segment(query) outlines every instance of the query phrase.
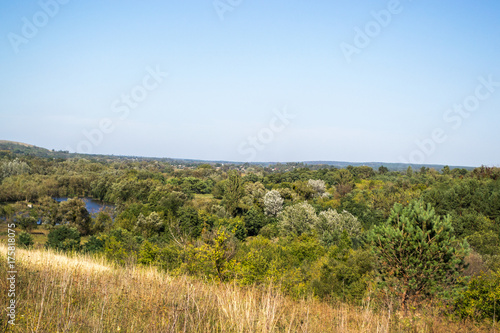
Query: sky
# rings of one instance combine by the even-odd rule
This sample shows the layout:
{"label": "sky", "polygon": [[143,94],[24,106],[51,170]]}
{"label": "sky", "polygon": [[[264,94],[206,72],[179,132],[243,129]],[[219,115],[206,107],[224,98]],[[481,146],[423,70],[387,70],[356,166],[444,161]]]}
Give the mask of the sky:
{"label": "sky", "polygon": [[500,166],[500,1],[428,0],[355,1],[337,0],[214,0],[194,1],[24,0],[0,2],[0,139],[24,142],[51,149],[86,153],[254,162],[263,161],[285,162],[302,161],[398,162],[470,166]]}

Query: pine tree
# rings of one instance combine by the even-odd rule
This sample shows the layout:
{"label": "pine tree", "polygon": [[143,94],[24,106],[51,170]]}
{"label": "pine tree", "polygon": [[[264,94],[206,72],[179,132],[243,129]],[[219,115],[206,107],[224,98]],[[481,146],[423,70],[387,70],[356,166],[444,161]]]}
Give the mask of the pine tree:
{"label": "pine tree", "polygon": [[443,290],[448,286],[452,285],[464,267],[464,258],[468,253],[469,247],[466,241],[460,242],[453,237],[453,230],[450,215],[443,218],[436,215],[430,204],[425,207],[422,201],[413,201],[406,208],[396,202],[393,208],[387,222],[374,228],[369,238],[374,246],[374,251],[379,259],[379,272],[384,285],[396,295],[405,309],[410,302]]}

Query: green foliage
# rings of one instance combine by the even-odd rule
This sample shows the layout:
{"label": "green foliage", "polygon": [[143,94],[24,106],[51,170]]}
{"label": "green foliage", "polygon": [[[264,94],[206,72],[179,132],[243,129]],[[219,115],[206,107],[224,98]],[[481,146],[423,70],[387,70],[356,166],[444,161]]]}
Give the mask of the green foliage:
{"label": "green foliage", "polygon": [[238,282],[242,284],[269,284],[280,285],[283,291],[296,297],[304,297],[307,293],[311,291],[311,282],[313,277],[316,273],[315,264],[325,253],[325,250],[314,236],[304,236],[296,238],[284,238],[277,243],[261,236],[255,237],[243,244],[241,250],[238,255],[237,278]]}
{"label": "green foliage", "polygon": [[215,231],[206,235],[206,241],[198,247],[188,246],[186,250],[186,261],[182,264],[181,269],[195,275],[202,274],[207,277],[219,281],[225,281],[230,279],[233,275],[235,271],[236,261],[233,259],[236,253],[236,245],[229,232],[221,227]]}
{"label": "green foliage", "polygon": [[65,225],[61,225],[56,227],[49,232],[47,241],[46,246],[53,249],[65,251],[78,250],[80,247],[80,243],[81,237],[80,233],[76,228]]}
{"label": "green foliage", "polygon": [[180,232],[190,238],[196,238],[200,236],[203,228],[203,222],[200,218],[197,211],[192,207],[182,207],[179,211],[179,216],[178,221]]}
{"label": "green foliage", "polygon": [[370,250],[365,249],[353,250],[351,241],[345,230],[338,245],[332,247],[329,251],[326,260],[322,265],[320,269],[320,276],[312,282],[313,289],[316,295],[322,298],[331,298],[344,301],[361,301],[365,295],[370,281],[373,279],[374,259],[373,255]]}
{"label": "green foliage", "polygon": [[105,238],[104,253],[106,258],[120,265],[125,265],[125,264],[130,256],[127,252],[123,243],[119,241],[113,236]]}
{"label": "green foliage", "polygon": [[256,207],[253,207],[249,210],[248,210],[244,217],[244,221],[248,236],[254,236],[258,235],[261,230],[269,221],[261,210]]}
{"label": "green foliage", "polygon": [[266,238],[271,239],[278,237],[278,236],[280,232],[277,223],[270,223],[266,225],[260,230],[259,235],[260,235]]}
{"label": "green foliage", "polygon": [[157,257],[159,252],[159,250],[158,246],[154,245],[147,241],[144,241],[141,246],[138,257],[138,263],[146,265],[150,265],[156,262]]}
{"label": "green foliage", "polygon": [[469,318],[474,320],[491,319],[495,321],[500,321],[500,272],[491,272],[487,274],[484,273],[480,276],[471,278],[466,288],[456,301],[455,304],[455,311],[461,318]]}
{"label": "green foliage", "polygon": [[60,203],[59,212],[60,216],[61,216],[60,220],[64,223],[68,223],[72,226],[78,229],[79,233],[84,236],[90,234],[91,230],[91,218],[89,213],[86,208],[84,201],[80,199],[70,199]]}
{"label": "green foliage", "polygon": [[244,240],[247,236],[247,230],[246,228],[244,219],[241,217],[236,217],[227,219],[229,218],[218,219],[214,227],[218,228],[222,227],[230,232],[239,240]]}
{"label": "green foliage", "polygon": [[244,194],[244,189],[242,185],[242,181],[240,176],[237,171],[229,171],[228,176],[227,182],[225,185],[223,197],[223,202],[227,211],[231,215],[233,215],[235,211],[238,206],[240,200]]}
{"label": "green foliage", "polygon": [[24,231],[29,232],[36,228],[37,228],[37,219],[29,215],[17,215],[14,219],[17,226],[21,227]]}
{"label": "green foliage", "polygon": [[105,241],[100,237],[98,237],[94,235],[92,235],[83,245],[81,250],[85,253],[98,253],[103,251],[105,246]]}
{"label": "green foliage", "polygon": [[388,168],[384,166],[380,166],[378,170],[379,173],[381,174],[385,174],[389,172]]}
{"label": "green foliage", "polygon": [[379,260],[379,265],[378,269],[384,285],[398,297],[402,305],[406,307],[407,303],[435,293],[446,287],[452,286],[464,266],[464,259],[469,249],[466,241],[459,241],[454,238],[451,220],[449,216],[442,218],[436,215],[434,210],[429,204],[426,208],[421,201],[413,201],[406,207],[396,203],[387,222],[373,229],[369,237],[374,247],[374,251]]}
{"label": "green foliage", "polygon": [[179,247],[172,244],[167,244],[163,247],[159,248],[158,252],[156,256],[156,263],[160,268],[169,272],[174,272],[179,271],[182,263],[182,259],[181,257],[183,253]]}
{"label": "green foliage", "polygon": [[[419,165],[417,171],[399,165],[399,171],[391,171],[380,165],[376,174],[370,166],[350,166],[344,168],[296,163],[277,164],[273,166],[220,164],[212,166],[176,160],[175,167],[170,160],[89,156],[68,157],[63,153],[59,159],[32,157],[20,146],[24,156],[17,159],[17,153],[2,154],[0,169],[0,218],[10,221],[14,216],[20,227],[25,225],[18,217],[31,217],[24,228],[29,230],[39,218],[46,227],[54,226],[46,246],[67,250],[79,249],[80,236],[55,235],[65,229],[76,228],[77,235],[86,235],[87,241],[80,247],[84,252],[100,254],[120,264],[154,264],[172,274],[191,274],[205,279],[234,280],[241,284],[271,284],[280,286],[284,292],[295,297],[306,297],[314,294],[320,298],[359,302],[366,293],[368,282],[384,287],[393,297],[423,299],[451,289],[454,296],[463,292],[463,285],[453,285],[461,264],[466,240],[477,253],[469,261],[474,268],[462,274],[476,274],[482,269],[497,271],[500,267],[500,168],[481,167],[474,170],[443,168],[442,172]],[[104,211],[91,218],[80,199],[57,203],[52,197],[89,197],[116,204],[116,218]],[[472,314],[463,318],[489,318],[479,298],[466,294],[457,310]],[[451,215],[443,219],[432,217],[425,207],[415,208],[413,202],[409,212],[394,203],[405,205],[418,198],[435,208],[435,215]],[[373,245],[378,245],[373,254],[365,247],[368,233]],[[483,283],[480,294],[486,294],[494,289],[492,284]],[[423,287],[419,281],[427,281]]]}
{"label": "green foliage", "polygon": [[163,220],[159,214],[155,212],[152,212],[146,217],[141,213],[138,218],[136,224],[136,230],[142,234],[144,238],[149,238],[163,230],[165,226],[165,224]]}
{"label": "green foliage", "polygon": [[105,231],[109,231],[111,229],[113,222],[111,216],[107,213],[106,213],[102,211],[97,214],[97,215],[93,221],[93,223],[91,227],[91,233],[94,234],[100,233]]}
{"label": "green foliage", "polygon": [[34,244],[34,239],[32,235],[29,233],[24,231],[20,233],[19,232],[17,242],[20,247],[29,248],[33,246]]}

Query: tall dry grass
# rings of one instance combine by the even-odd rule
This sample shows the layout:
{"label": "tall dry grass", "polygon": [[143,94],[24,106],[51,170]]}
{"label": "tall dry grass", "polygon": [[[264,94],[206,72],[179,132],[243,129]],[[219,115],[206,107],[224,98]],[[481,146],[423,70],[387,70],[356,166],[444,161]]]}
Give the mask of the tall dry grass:
{"label": "tall dry grass", "polygon": [[[376,312],[368,302],[362,307],[355,307],[344,304],[332,305],[312,299],[299,301],[291,299],[270,288],[264,289],[239,287],[233,284],[221,284],[207,283],[187,277],[171,277],[153,268],[137,267],[115,267],[101,260],[82,255],[65,256],[48,250],[18,250],[17,313],[16,326],[7,325],[5,314],[0,320],[0,328],[12,332],[212,332],[438,332],[489,332],[488,328],[451,321],[430,311],[426,313],[415,313],[407,317],[403,317],[383,311]],[[2,264],[0,274],[1,295],[0,300],[2,305],[7,304],[6,264]],[[0,245],[1,259],[5,263],[7,250],[4,245]]]}

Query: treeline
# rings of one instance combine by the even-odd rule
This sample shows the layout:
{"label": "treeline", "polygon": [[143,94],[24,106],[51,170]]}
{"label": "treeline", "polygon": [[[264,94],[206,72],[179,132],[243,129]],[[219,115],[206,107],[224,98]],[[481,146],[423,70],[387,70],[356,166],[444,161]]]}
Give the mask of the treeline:
{"label": "treeline", "polygon": [[[164,161],[102,161],[82,159],[51,159],[6,156],[0,163],[0,216],[13,220],[26,231],[19,237],[27,247],[34,244],[29,232],[40,225],[50,230],[46,246],[66,251],[82,251],[104,256],[122,265],[155,265],[173,274],[188,274],[212,281],[234,281],[243,285],[279,285],[282,290],[295,297],[315,296],[327,300],[359,303],[369,298],[378,302],[380,306],[405,308],[433,301],[443,304],[442,310],[462,318],[493,319],[500,294],[500,169],[483,167],[472,170],[444,168],[440,171],[424,167],[404,172],[391,172],[383,166],[376,170],[365,166],[344,168],[298,168],[288,171],[277,171],[256,166],[216,166],[205,164],[179,169]],[[114,211],[103,211],[91,217],[80,197],[87,196],[116,205]],[[59,204],[53,197],[72,197],[76,198]]]}

